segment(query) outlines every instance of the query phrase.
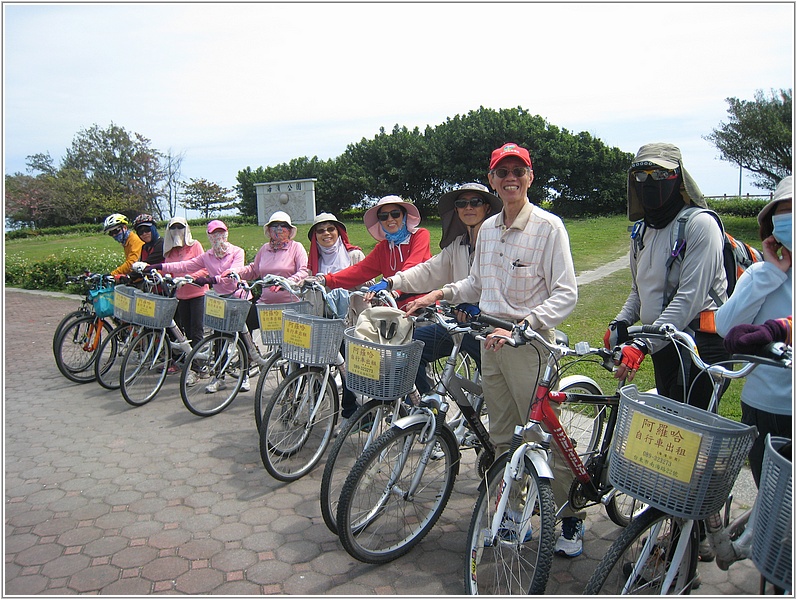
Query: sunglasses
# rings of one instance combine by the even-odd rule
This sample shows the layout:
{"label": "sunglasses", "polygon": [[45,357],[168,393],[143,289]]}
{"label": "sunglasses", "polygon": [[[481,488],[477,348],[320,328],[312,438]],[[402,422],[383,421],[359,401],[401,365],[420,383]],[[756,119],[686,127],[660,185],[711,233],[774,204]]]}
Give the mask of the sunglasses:
{"label": "sunglasses", "polygon": [[677,177],[679,173],[678,168],[672,170],[664,169],[641,170],[635,171],[632,174],[636,182],[642,183],[646,181],[649,175],[654,181],[661,181],[673,179]]}
{"label": "sunglasses", "polygon": [[403,213],[400,209],[395,209],[388,212],[382,212],[377,214],[378,221],[386,221],[390,218],[397,219],[401,218]]}
{"label": "sunglasses", "polygon": [[469,205],[474,208],[481,206],[485,204],[484,198],[478,197],[480,198],[462,199],[457,199],[454,203],[455,207],[461,209],[466,207]]}
{"label": "sunglasses", "polygon": [[492,173],[497,177],[502,179],[508,176],[510,170],[516,178],[520,178],[527,174],[529,167],[515,167],[511,169],[503,168],[498,168],[493,170]]}
{"label": "sunglasses", "polygon": [[273,222],[268,225],[269,228],[284,228],[286,229],[291,227],[286,223],[282,222],[281,222]]}
{"label": "sunglasses", "polygon": [[146,234],[152,234],[151,230],[149,226],[136,229],[136,233],[140,236]]}
{"label": "sunglasses", "polygon": [[327,233],[332,233],[337,231],[337,228],[334,226],[329,226],[324,228],[320,227],[316,228],[315,231],[316,234],[319,235]]}
{"label": "sunglasses", "polygon": [[108,235],[112,237],[114,237],[123,231],[121,227],[119,227],[108,231]]}
{"label": "sunglasses", "polygon": [[170,230],[181,229],[185,229],[185,226],[181,224],[177,223],[178,224],[174,224],[169,227]]}

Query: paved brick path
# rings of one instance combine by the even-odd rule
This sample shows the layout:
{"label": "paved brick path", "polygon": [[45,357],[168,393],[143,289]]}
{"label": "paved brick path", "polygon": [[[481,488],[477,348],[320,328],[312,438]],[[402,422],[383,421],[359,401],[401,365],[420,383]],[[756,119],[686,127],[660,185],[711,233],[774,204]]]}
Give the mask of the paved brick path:
{"label": "paved brick path", "polygon": [[[109,595],[168,593],[205,594],[462,595],[463,549],[477,484],[469,451],[446,511],[428,537],[407,556],[385,566],[364,565],[349,556],[322,522],[318,501],[321,467],[300,481],[285,485],[272,479],[262,467],[252,413],[253,392],[241,395],[224,413],[207,419],[196,418],[184,408],[173,381],[149,404],[139,408],[128,407],[119,394],[93,384],[75,385],[59,375],[51,353],[52,332],[62,316],[77,306],[75,299],[5,290],[5,405],[5,595],[97,593]],[[575,560],[556,559],[548,588],[549,594],[578,594],[617,530],[600,511],[594,510],[588,519],[584,554]],[[749,561],[725,574],[712,565],[701,565],[703,584],[699,594],[756,594],[758,577]]]}

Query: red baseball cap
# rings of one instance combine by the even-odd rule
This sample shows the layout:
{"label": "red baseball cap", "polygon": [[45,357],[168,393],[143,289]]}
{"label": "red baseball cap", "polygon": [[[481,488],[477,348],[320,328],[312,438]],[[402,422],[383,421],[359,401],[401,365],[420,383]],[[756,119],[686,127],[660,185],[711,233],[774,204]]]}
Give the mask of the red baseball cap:
{"label": "red baseball cap", "polygon": [[493,170],[500,161],[510,156],[518,156],[528,167],[532,168],[532,164],[528,150],[513,143],[507,143],[492,152],[489,169]]}

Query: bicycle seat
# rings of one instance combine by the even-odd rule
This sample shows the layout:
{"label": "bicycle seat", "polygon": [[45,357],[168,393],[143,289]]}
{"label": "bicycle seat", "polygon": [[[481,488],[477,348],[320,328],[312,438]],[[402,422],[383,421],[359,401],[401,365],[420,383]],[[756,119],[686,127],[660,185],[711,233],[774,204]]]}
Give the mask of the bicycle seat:
{"label": "bicycle seat", "polygon": [[555,343],[559,345],[569,346],[569,339],[568,335],[564,332],[560,330],[556,329],[555,332]]}

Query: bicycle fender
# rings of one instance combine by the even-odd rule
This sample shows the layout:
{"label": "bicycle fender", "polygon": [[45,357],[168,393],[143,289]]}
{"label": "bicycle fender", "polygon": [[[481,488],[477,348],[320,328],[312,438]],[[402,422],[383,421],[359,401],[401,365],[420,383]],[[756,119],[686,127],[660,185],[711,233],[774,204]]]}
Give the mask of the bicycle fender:
{"label": "bicycle fender", "polygon": [[540,478],[547,479],[555,479],[551,468],[548,462],[546,453],[539,451],[528,451],[525,455],[532,463]]}
{"label": "bicycle fender", "polygon": [[600,385],[596,381],[589,377],[581,375],[572,375],[563,378],[560,380],[558,388],[561,389],[571,385],[590,385],[595,386],[598,390],[602,389]]}
{"label": "bicycle fender", "polygon": [[417,423],[426,423],[429,419],[428,415],[424,414],[413,414],[401,418],[392,423],[392,427],[404,430]]}

